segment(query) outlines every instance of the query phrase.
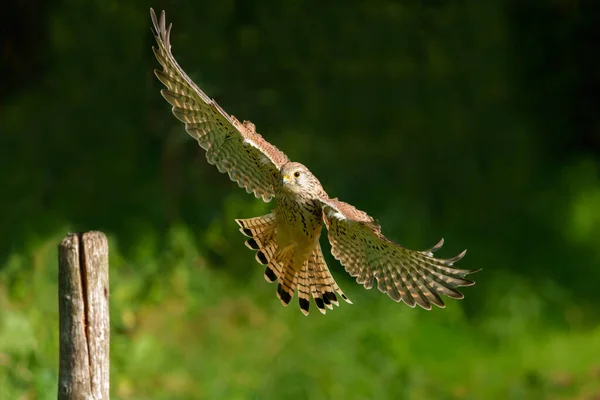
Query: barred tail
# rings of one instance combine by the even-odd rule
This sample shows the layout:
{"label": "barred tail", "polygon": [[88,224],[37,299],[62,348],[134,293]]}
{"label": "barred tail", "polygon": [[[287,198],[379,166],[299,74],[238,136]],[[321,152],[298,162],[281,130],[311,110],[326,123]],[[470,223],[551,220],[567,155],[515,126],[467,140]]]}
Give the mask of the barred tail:
{"label": "barred tail", "polygon": [[333,305],[339,305],[336,293],[345,301],[352,304],[348,297],[344,294],[335,281],[326,264],[319,244],[318,242],[310,257],[305,263],[301,272],[298,287],[300,307],[305,314],[308,314],[309,298],[309,294],[312,296],[319,311],[324,314],[326,313],[325,307],[333,310]]}
{"label": "barred tail", "polygon": [[297,270],[292,264],[293,256],[293,248],[279,249],[276,240],[276,233],[275,216],[271,213],[263,216],[247,219],[236,219],[242,233],[250,238],[245,242],[247,247],[257,251],[256,260],[261,264],[266,266],[264,276],[267,281],[271,283],[278,281],[277,290],[277,296],[285,307],[291,302],[297,287],[300,309],[306,316],[309,312],[311,294],[320,313],[326,314],[325,307],[332,309],[334,304],[339,305],[336,294],[349,303],[351,302],[335,282],[324,260],[321,249],[318,242],[311,255],[304,263],[301,269]]}
{"label": "barred tail", "polygon": [[262,216],[248,219],[235,219],[240,227],[240,232],[250,238],[245,243],[247,247],[253,250],[257,250],[256,257],[257,262],[266,266],[264,276],[267,281],[271,283],[276,281],[281,275],[283,269],[281,263],[277,262],[276,255],[278,247],[276,241],[276,232],[275,217],[273,213]]}
{"label": "barred tail", "polygon": [[276,240],[276,228],[274,215],[272,213],[259,217],[247,219],[236,219],[242,233],[250,238],[245,242],[246,246],[253,250],[257,250],[256,259],[259,263],[266,266],[264,276],[267,281],[271,283],[278,281],[277,294],[283,305],[287,306],[291,301],[294,295],[298,282],[298,278],[299,272],[292,267],[293,249],[279,249]]}

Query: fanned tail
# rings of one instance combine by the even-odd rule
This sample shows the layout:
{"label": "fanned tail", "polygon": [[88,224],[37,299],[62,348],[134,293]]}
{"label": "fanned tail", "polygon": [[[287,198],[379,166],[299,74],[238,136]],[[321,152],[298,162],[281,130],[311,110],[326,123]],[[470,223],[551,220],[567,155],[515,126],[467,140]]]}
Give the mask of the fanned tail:
{"label": "fanned tail", "polygon": [[333,309],[333,305],[339,305],[337,295],[351,304],[347,296],[343,293],[333,278],[325,262],[319,242],[300,270],[293,267],[294,247],[279,248],[276,242],[276,233],[275,216],[271,213],[263,216],[247,219],[236,219],[242,233],[250,238],[244,243],[249,248],[257,251],[256,260],[261,264],[266,266],[264,276],[267,281],[271,283],[278,281],[276,294],[284,306],[288,305],[294,297],[294,292],[298,289],[299,306],[304,315],[308,315],[310,306],[310,296],[312,296],[319,311],[325,315],[326,308]]}
{"label": "fanned tail", "polygon": [[[302,269],[302,275],[306,278],[302,283],[307,282],[305,285],[299,284],[299,290],[300,304],[301,310],[303,303],[303,294],[306,293],[304,298],[308,304],[308,293],[311,294],[319,311],[324,314],[326,313],[326,307],[333,310],[333,305],[339,305],[336,293],[345,301],[352,304],[349,298],[344,294],[335,281],[326,264],[319,243],[318,243]],[[308,314],[308,305],[307,305],[305,314]]]}
{"label": "fanned tail", "polygon": [[283,270],[283,265],[276,259],[278,247],[275,239],[276,233],[275,216],[271,213],[263,216],[247,219],[235,219],[240,227],[240,232],[250,238],[245,243],[247,247],[253,250],[257,250],[256,257],[257,262],[266,266],[264,276],[267,281],[272,283],[279,279]]}
{"label": "fanned tail", "polygon": [[292,259],[290,256],[286,256],[286,257],[282,259],[282,265],[286,265],[283,269],[283,273],[280,275],[279,280],[277,287],[277,296],[285,307],[291,302],[298,285],[299,272],[294,269],[292,265]]}
{"label": "fanned tail", "polygon": [[291,302],[298,283],[298,272],[292,267],[293,249],[279,249],[276,240],[276,228],[274,215],[271,213],[263,216],[247,219],[236,219],[242,233],[250,238],[245,242],[246,246],[253,250],[257,250],[256,257],[257,262],[266,266],[264,274],[265,279],[271,283],[278,281],[277,290],[277,295],[283,305],[287,306]]}

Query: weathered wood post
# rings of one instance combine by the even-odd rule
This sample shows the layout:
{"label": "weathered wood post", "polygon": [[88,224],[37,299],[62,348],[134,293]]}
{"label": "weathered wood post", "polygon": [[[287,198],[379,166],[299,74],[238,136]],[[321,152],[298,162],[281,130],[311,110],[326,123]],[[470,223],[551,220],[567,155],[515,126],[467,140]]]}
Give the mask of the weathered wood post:
{"label": "weathered wood post", "polygon": [[58,391],[58,400],[92,399],[109,399],[109,309],[108,296],[109,290],[108,267],[108,240],[102,232],[93,231],[84,233],[69,233],[59,245],[59,309],[60,353]]}

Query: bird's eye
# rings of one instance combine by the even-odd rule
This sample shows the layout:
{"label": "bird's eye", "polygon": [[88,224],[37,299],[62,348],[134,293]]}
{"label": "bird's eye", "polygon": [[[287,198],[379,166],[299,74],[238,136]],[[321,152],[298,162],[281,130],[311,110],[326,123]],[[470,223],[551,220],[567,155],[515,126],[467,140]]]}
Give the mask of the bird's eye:
{"label": "bird's eye", "polygon": [[298,171],[297,170],[294,174],[294,177],[297,178],[300,176],[300,172]]}

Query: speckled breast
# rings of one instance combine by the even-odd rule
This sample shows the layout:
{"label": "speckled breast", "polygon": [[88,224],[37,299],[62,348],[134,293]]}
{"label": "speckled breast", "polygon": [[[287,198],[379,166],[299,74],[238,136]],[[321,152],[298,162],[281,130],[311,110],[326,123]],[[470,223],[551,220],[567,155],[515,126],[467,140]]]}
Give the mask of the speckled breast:
{"label": "speckled breast", "polygon": [[321,204],[313,200],[309,200],[297,199],[289,196],[281,195],[276,198],[276,206],[275,210],[277,225],[281,234],[281,241],[280,245],[286,245],[296,241],[299,245],[306,241],[312,242],[319,237],[322,225],[322,209]]}

